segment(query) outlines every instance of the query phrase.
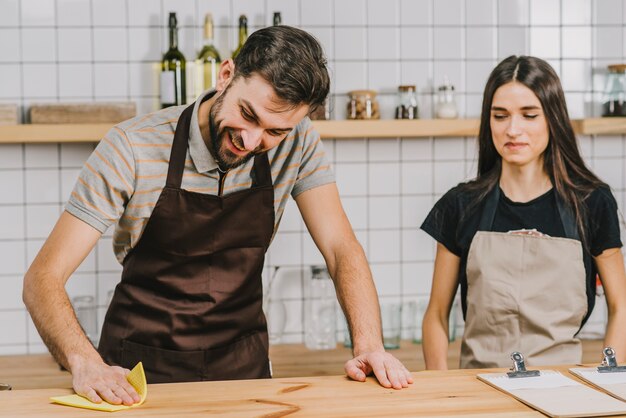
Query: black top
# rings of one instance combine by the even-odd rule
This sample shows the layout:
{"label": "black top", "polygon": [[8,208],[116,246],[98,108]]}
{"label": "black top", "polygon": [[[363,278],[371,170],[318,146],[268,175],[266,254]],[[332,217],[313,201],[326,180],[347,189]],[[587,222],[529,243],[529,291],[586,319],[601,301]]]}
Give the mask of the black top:
{"label": "black top", "polygon": [[[480,228],[481,216],[485,208],[485,199],[468,212],[474,196],[472,192],[468,192],[464,184],[460,184],[447,192],[435,205],[423,223],[421,228],[461,259],[459,274],[463,312],[465,317],[467,288],[466,265],[470,244],[475,234]],[[597,270],[592,258],[602,253],[605,249],[622,247],[616,201],[609,189],[603,187],[595,190],[584,202],[587,210],[585,224],[586,228],[585,232],[588,244],[583,256],[587,279],[588,311],[581,325],[586,322],[595,304],[595,286]],[[567,237],[557,203],[556,190],[552,189],[542,195],[525,203],[514,202],[507,198],[501,190],[490,231],[503,232],[521,229],[536,229],[540,232],[553,237]]]}

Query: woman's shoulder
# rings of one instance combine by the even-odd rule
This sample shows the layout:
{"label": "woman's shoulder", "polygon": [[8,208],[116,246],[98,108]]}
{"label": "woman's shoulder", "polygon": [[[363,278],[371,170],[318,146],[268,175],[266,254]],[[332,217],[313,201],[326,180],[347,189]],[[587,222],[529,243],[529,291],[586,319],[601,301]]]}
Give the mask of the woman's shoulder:
{"label": "woman's shoulder", "polygon": [[587,196],[584,200],[587,207],[592,210],[595,208],[608,207],[617,207],[617,203],[615,198],[609,186],[603,183],[602,185],[595,187]]}

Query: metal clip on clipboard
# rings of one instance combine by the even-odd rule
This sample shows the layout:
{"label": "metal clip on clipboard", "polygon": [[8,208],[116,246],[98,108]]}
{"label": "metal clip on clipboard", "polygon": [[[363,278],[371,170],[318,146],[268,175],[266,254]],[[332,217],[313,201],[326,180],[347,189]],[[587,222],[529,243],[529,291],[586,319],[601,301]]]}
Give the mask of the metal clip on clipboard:
{"label": "metal clip on clipboard", "polygon": [[603,354],[604,358],[600,366],[597,367],[597,371],[600,373],[605,373],[626,372],[626,366],[618,366],[615,357],[615,350],[610,347],[605,347],[603,350]]}
{"label": "metal clip on clipboard", "polygon": [[519,352],[514,352],[511,354],[511,358],[513,361],[513,365],[511,369],[511,372],[507,372],[507,376],[510,378],[519,378],[540,376],[539,370],[526,370],[524,359],[523,355]]}

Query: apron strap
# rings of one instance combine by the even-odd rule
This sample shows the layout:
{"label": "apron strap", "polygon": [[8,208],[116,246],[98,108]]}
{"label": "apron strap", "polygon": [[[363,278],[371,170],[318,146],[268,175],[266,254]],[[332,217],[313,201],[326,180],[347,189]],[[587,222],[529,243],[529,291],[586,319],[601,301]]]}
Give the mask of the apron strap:
{"label": "apron strap", "polygon": [[484,208],[482,212],[478,230],[483,231],[491,231],[494,219],[500,196],[500,188],[497,183],[494,188],[487,195],[485,199],[485,204]]}
{"label": "apron strap", "polygon": [[580,241],[580,238],[578,229],[574,214],[571,208],[564,203],[561,198],[555,190],[555,195],[556,203],[559,214],[565,233],[565,237],[568,238]]}
{"label": "apron strap", "polygon": [[187,107],[182,113],[178,120],[174,137],[171,151],[166,183],[166,186],[172,188],[179,188],[181,187],[189,139],[190,123],[194,108],[195,103]]}
{"label": "apron strap", "polygon": [[273,184],[272,181],[271,169],[268,157],[267,152],[263,152],[262,154],[259,154],[254,157],[254,163],[253,170],[254,174],[253,183],[253,187],[261,187],[270,186]]}

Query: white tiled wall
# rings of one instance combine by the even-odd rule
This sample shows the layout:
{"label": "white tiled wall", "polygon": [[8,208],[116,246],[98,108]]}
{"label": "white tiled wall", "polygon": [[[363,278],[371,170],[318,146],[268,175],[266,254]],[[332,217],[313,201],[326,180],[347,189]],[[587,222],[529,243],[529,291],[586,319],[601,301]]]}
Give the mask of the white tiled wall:
{"label": "white tiled wall", "polygon": [[[246,13],[253,31],[270,23],[273,11],[281,11],[284,24],[299,26],[316,35],[326,49],[332,80],[332,117],[343,120],[347,90],[365,88],[378,90],[382,117],[392,118],[398,84],[417,84],[421,118],[432,118],[433,90],[447,76],[455,86],[462,117],[478,117],[485,78],[499,60],[511,54],[534,54],[549,60],[561,75],[572,117],[598,116],[606,64],[624,62],[626,51],[624,31],[626,0],[61,0],[0,0],[0,102],[17,103],[23,107],[22,120],[28,121],[27,105],[36,102],[134,100],[141,113],[154,110],[158,104],[157,76],[159,59],[167,44],[166,22],[168,11],[177,11],[180,24],[180,47],[189,61],[200,46],[203,14],[212,11],[216,25],[216,44],[223,56],[228,56],[236,44],[238,14]],[[414,301],[429,295],[434,253],[433,241],[417,229],[434,201],[451,186],[471,176],[476,168],[473,138],[426,139],[404,138],[383,140],[377,139],[325,140],[346,210],[369,259],[381,300]],[[93,144],[59,144],[55,145],[0,145],[0,330],[0,354],[38,352],[45,349],[21,302],[21,277],[48,234],[69,195],[77,175]],[[290,203],[267,259],[266,283],[278,265],[286,273],[277,275],[271,293],[273,299],[283,300],[288,314],[283,342],[302,341],[302,300],[308,275],[300,267],[323,262],[301,220],[294,202]],[[120,267],[112,255],[110,230],[66,285],[70,295],[95,295],[102,320],[109,292],[119,279]],[[585,160],[612,186],[622,208],[625,197],[626,145],[622,137],[580,137]],[[598,309],[588,330],[602,334],[603,311]],[[405,336],[409,336],[405,314]]]}

